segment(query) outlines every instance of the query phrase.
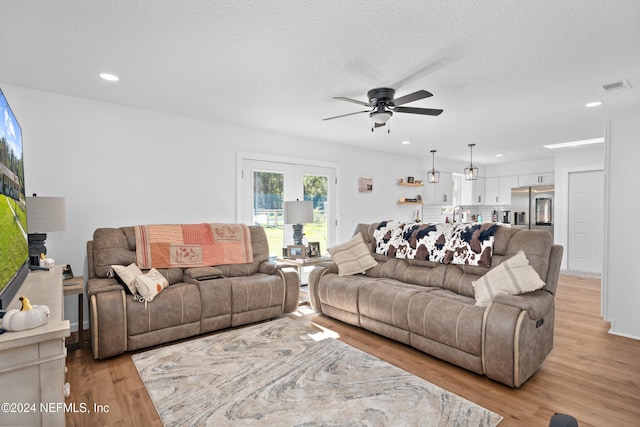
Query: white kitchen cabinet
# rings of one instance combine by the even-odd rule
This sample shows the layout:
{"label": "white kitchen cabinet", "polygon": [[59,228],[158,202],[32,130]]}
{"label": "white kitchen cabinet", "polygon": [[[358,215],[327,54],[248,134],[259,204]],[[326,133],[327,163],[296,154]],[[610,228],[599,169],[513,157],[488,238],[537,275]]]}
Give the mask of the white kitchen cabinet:
{"label": "white kitchen cabinet", "polygon": [[481,205],[485,203],[485,199],[484,195],[485,191],[485,178],[481,177],[477,177],[479,179],[470,181],[463,179],[461,181],[461,199],[460,204],[464,206],[471,205]]}
{"label": "white kitchen cabinet", "polygon": [[500,177],[499,200],[499,205],[511,205],[511,189],[519,187],[519,181],[518,176],[506,176]]}
{"label": "white kitchen cabinet", "polygon": [[485,179],[485,196],[482,204],[488,206],[502,206],[511,204],[511,189],[519,186],[519,180],[518,176],[505,176],[501,177],[493,177]]}
{"label": "white kitchen cabinet", "polygon": [[497,205],[501,203],[500,200],[500,179],[502,178],[497,177],[485,178],[485,200],[484,204],[489,206],[493,205]]}
{"label": "white kitchen cabinet", "polygon": [[453,204],[452,197],[452,188],[453,180],[452,173],[446,172],[440,172],[439,177],[439,183],[431,184],[426,181],[424,195],[425,193],[424,203],[427,205],[450,206]]}
{"label": "white kitchen cabinet", "polygon": [[547,185],[553,185],[555,176],[553,173],[543,173],[539,174],[535,174],[521,175],[518,178],[518,187],[538,186]]}

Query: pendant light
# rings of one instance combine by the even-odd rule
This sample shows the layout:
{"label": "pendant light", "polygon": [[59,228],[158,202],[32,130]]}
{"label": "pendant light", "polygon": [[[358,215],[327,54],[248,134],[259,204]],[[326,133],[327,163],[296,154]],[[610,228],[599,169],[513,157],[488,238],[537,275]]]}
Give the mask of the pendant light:
{"label": "pendant light", "polygon": [[428,183],[433,184],[440,182],[439,181],[439,171],[435,170],[434,163],[435,154],[436,150],[431,150],[432,156],[432,170],[428,171],[427,174],[427,179]]}
{"label": "pendant light", "polygon": [[478,176],[478,168],[473,165],[472,158],[472,151],[475,144],[467,144],[470,148],[470,164],[464,170],[465,181],[466,180],[477,180]]}

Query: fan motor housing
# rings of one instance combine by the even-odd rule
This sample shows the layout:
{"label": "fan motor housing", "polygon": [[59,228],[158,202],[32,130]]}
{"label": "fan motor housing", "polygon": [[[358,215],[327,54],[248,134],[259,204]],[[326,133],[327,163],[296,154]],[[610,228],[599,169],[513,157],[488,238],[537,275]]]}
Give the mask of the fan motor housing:
{"label": "fan motor housing", "polygon": [[376,89],[368,90],[367,94],[369,101],[373,106],[379,103],[384,103],[389,104],[394,98],[395,94],[395,90],[391,88],[374,88]]}

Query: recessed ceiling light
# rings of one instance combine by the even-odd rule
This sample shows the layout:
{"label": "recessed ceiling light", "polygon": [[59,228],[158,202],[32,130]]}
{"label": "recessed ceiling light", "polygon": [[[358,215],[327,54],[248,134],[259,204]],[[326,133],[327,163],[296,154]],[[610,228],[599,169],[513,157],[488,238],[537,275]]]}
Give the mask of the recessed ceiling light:
{"label": "recessed ceiling light", "polygon": [[547,145],[544,145],[545,148],[550,149],[554,149],[574,147],[585,145],[600,143],[604,142],[604,137],[596,138],[591,139],[574,141]]}
{"label": "recessed ceiling light", "polygon": [[503,154],[496,154],[495,157],[503,157]]}
{"label": "recessed ceiling light", "polygon": [[403,143],[401,144],[405,145],[409,145],[411,142],[407,140],[401,142]]}
{"label": "recessed ceiling light", "polygon": [[101,73],[100,76],[103,79],[111,82],[115,82],[119,80],[119,79],[120,78],[115,75],[107,73]]}
{"label": "recessed ceiling light", "polygon": [[595,102],[590,102],[585,105],[585,107],[591,108],[592,107],[600,106],[603,103],[599,101],[593,101]]}

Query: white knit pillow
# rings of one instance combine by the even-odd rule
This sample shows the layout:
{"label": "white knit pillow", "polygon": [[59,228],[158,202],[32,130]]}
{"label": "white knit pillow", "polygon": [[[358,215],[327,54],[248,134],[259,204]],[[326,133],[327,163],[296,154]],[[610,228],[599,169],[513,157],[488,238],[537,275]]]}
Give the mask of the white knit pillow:
{"label": "white knit pillow", "polygon": [[147,302],[151,302],[155,296],[168,286],[169,286],[168,280],[160,273],[156,269],[152,268],[147,274],[136,276],[135,284],[139,294],[141,295],[143,301]]}
{"label": "white knit pillow", "polygon": [[368,269],[377,265],[377,261],[373,257],[369,249],[365,243],[360,233],[358,233],[352,238],[346,242],[336,246],[327,249],[331,256],[333,261],[337,264],[339,276],[346,276],[365,272]]}
{"label": "white knit pillow", "polygon": [[498,295],[516,295],[529,292],[542,288],[546,285],[540,278],[537,272],[529,264],[529,262],[524,252],[521,249],[517,254],[499,265],[485,274],[480,278],[472,283],[475,291],[476,306],[487,306]]}
{"label": "white knit pillow", "polygon": [[115,274],[118,281],[125,285],[130,293],[135,295],[137,291],[135,284],[136,277],[144,274],[134,262],[126,267],[121,265],[111,265],[111,269]]}

